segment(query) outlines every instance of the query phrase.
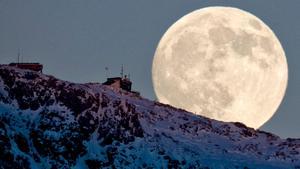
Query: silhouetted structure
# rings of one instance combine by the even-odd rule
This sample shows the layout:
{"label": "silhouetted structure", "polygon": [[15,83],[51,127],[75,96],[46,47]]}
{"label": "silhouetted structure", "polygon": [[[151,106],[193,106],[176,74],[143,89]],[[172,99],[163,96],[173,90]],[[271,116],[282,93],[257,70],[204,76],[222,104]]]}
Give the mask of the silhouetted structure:
{"label": "silhouetted structure", "polygon": [[115,88],[120,88],[127,91],[131,92],[131,89],[132,83],[129,78],[128,79],[125,75],[125,78],[117,77],[111,78],[107,78],[107,81],[102,84],[107,85],[114,87]]}
{"label": "silhouetted structure", "polygon": [[[127,77],[127,75],[124,75],[124,68],[122,64],[121,68],[121,72],[120,73],[121,77],[119,77],[107,78],[107,81],[103,83],[103,85],[107,85],[117,89],[122,89],[136,95],[136,96],[140,96],[140,93],[137,91],[132,91],[132,82],[130,80],[130,73]],[[108,67],[105,67],[105,70],[108,71]]]}
{"label": "silhouetted structure", "polygon": [[10,63],[9,66],[13,66],[21,69],[26,69],[38,72],[42,72],[43,70],[43,65],[39,63]]}

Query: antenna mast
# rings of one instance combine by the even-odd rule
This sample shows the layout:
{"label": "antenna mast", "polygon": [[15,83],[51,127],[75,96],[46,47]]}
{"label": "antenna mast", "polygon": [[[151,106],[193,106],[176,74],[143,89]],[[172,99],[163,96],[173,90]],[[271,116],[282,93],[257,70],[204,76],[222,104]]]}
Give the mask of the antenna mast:
{"label": "antenna mast", "polygon": [[120,75],[121,73],[121,78],[123,78],[124,72],[123,64],[122,64],[121,68],[121,72]]}
{"label": "antenna mast", "polygon": [[109,69],[108,67],[105,67],[106,74],[106,78],[108,78],[108,77],[109,71],[108,73]]}
{"label": "antenna mast", "polygon": [[19,47],[18,52],[17,58],[18,56],[17,61],[17,63],[20,63],[20,54],[21,56],[20,52],[20,48]]}

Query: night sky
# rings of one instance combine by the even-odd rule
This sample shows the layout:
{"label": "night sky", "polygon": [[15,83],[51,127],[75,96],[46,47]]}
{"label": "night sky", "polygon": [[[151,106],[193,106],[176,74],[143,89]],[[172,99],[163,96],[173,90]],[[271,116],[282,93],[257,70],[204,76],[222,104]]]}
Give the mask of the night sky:
{"label": "night sky", "polygon": [[[125,73],[129,73],[133,82],[133,89],[141,92],[142,96],[154,100],[155,96],[152,84],[151,71],[153,55],[160,38],[173,23],[184,15],[194,10],[209,6],[232,6],[248,11],[263,20],[274,32],[281,42],[286,53],[289,69],[289,81],[286,95],[279,109],[272,119],[264,125],[261,129],[278,135],[282,137],[300,137],[300,89],[300,69],[300,1],[285,0],[245,1],[233,1],[229,2],[211,1],[153,0],[149,1],[131,0],[126,1],[108,0],[25,0],[0,0],[0,63],[2,64],[16,61],[19,48],[25,62],[40,62],[44,64],[44,73],[53,75],[61,79],[76,82],[104,82],[107,76],[119,76],[122,63],[124,67]],[[109,68],[108,74],[105,70],[105,66]]]}

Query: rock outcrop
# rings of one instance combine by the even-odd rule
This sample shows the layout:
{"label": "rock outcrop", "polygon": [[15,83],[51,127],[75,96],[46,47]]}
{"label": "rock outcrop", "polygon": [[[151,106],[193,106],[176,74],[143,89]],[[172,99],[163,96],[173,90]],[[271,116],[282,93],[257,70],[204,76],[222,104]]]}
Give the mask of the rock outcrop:
{"label": "rock outcrop", "polygon": [[60,80],[54,77],[31,71],[23,70],[7,66],[0,66],[0,168],[41,168],[45,169],[60,168],[85,168],[89,169],[108,168],[200,168],[205,169],[234,168],[238,169],[287,168],[300,169],[300,139],[282,139],[275,135],[249,128],[240,123],[227,123],[213,120],[203,117],[163,104],[145,99],[132,93],[115,89],[99,84],[76,84]]}

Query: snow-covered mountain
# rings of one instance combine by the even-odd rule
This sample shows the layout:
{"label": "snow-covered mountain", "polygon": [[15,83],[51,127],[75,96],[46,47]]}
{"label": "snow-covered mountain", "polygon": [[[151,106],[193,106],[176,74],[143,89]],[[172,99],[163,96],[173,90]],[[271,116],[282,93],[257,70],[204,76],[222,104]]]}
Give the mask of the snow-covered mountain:
{"label": "snow-covered mountain", "polygon": [[34,72],[6,66],[0,66],[0,168],[8,169],[29,168],[54,169],[59,168],[89,169],[108,168],[164,168],[225,169],[300,169],[300,139],[282,139],[272,134],[248,128],[240,123],[227,123],[209,119],[163,104],[145,99],[129,92],[115,89],[99,84],[76,84],[60,80],[53,77]]}

